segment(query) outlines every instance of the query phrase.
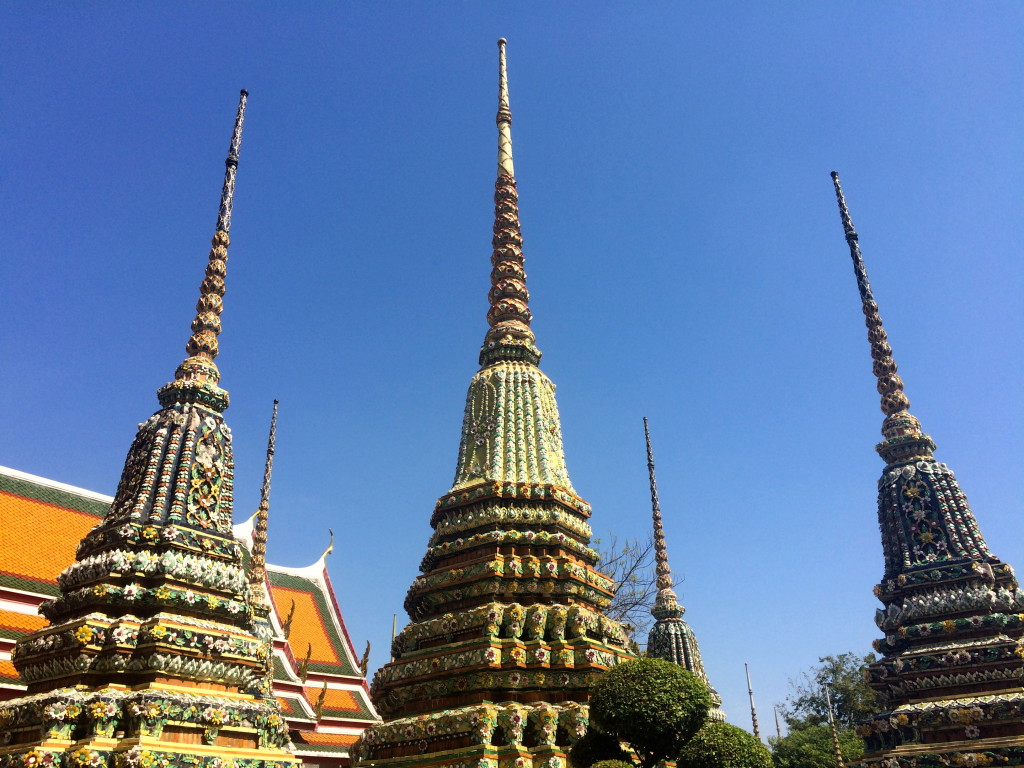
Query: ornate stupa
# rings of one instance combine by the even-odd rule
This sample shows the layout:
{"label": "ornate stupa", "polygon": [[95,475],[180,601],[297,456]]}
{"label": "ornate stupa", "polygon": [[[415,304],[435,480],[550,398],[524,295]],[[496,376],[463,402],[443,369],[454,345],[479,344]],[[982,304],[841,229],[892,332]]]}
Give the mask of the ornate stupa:
{"label": "ornate stupa", "polygon": [[832,176],[864,312],[883,414],[882,441],[875,448],[886,464],[879,482],[878,511],[886,571],[874,592],[885,607],[877,612],[876,622],[885,635],[874,646],[883,657],[869,668],[869,683],[885,698],[887,711],[858,726],[858,734],[865,740],[867,751],[861,765],[877,768],[926,768],[941,766],[1024,765],[1024,597],[1011,567],[990,552],[965,497],[950,469],[933,458],[935,445],[912,414],[884,330],[837,174]]}
{"label": "ornate stupa", "polygon": [[0,763],[4,768],[50,766],[69,768],[228,768],[283,768],[298,762],[286,750],[289,735],[275,700],[262,697],[268,645],[257,633],[249,587],[232,526],[233,463],[230,432],[221,416],[229,404],[216,363],[233,196],[247,93],[242,91],[229,150],[217,224],[185,359],[176,370],[174,380],[158,390],[160,409],[140,425],[113,501],[100,522],[81,540],[75,561],[58,577],[59,594],[39,608],[49,624],[18,641],[12,659],[28,693],[0,706]]}
{"label": "ornate stupa", "polygon": [[576,494],[566,469],[553,383],[538,367],[540,356],[531,327],[513,165],[504,40],[499,41],[498,161],[488,330],[479,356],[480,369],[469,385],[454,484],[438,501],[430,522],[435,532],[404,604],[411,620],[392,644],[394,660],[377,672],[371,691],[384,723],[367,728],[356,748],[361,765],[465,768],[560,768],[569,746],[587,730],[589,688],[597,673],[631,655],[625,628],[602,614],[613,596],[613,581],[593,568],[599,556],[590,546],[589,505]]}
{"label": "ornate stupa", "polygon": [[668,560],[667,549],[656,479],[654,458],[648,422],[645,416],[644,426],[652,508],[654,545],[655,552],[657,597],[651,612],[656,620],[648,635],[647,655],[673,662],[699,677],[708,687],[711,693],[712,706],[709,712],[709,720],[713,722],[724,722],[726,717],[721,707],[722,699],[708,679],[695,635],[684,618],[685,608],[679,605]]}

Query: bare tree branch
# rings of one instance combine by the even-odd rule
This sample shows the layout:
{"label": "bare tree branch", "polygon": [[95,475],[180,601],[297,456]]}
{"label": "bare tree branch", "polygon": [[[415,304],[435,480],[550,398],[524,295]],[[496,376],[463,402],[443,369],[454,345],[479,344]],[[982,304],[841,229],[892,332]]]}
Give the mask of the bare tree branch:
{"label": "bare tree branch", "polygon": [[624,540],[621,545],[617,536],[609,532],[607,542],[595,538],[591,543],[600,552],[600,559],[597,566],[599,570],[613,579],[616,585],[616,594],[605,615],[625,625],[637,643],[643,646],[646,642],[647,634],[653,621],[650,611],[657,593],[653,553],[653,537],[649,536],[645,539]]}

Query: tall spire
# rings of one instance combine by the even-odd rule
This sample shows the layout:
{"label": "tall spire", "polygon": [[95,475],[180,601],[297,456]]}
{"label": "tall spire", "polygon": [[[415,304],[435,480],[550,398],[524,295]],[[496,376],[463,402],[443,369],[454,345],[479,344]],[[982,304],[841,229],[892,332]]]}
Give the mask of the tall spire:
{"label": "tall spire", "polygon": [[266,453],[265,466],[259,505],[253,532],[249,577],[250,591],[254,603],[264,599],[264,584],[266,576],[266,549],[269,512],[269,500],[273,465],[276,443],[276,427],[279,401],[275,399],[273,403],[273,409]]}
{"label": "tall spire", "polygon": [[753,735],[760,741],[761,737],[755,703],[748,663],[744,662],[745,670],[748,687],[748,694],[751,713],[752,727]]}
{"label": "tall spire", "polygon": [[887,463],[917,456],[931,456],[935,446],[930,437],[922,433],[919,420],[908,412],[910,402],[905,394],[903,382],[897,372],[897,368],[872,291],[860,249],[858,235],[854,228],[840,184],[838,173],[833,171],[831,175],[834,185],[845,235],[850,251],[871,347],[874,374],[877,380],[877,389],[881,397],[881,409],[886,415],[882,429],[885,440],[875,448]]}
{"label": "tall spire", "polygon": [[654,546],[655,550],[657,598],[651,612],[656,620],[648,635],[647,655],[673,662],[700,678],[708,687],[711,694],[712,706],[709,712],[709,720],[723,723],[726,718],[721,708],[722,699],[710,682],[705,671],[697,640],[691,628],[683,619],[685,609],[678,604],[669,565],[656,479],[654,458],[648,420],[643,418],[652,509]]}
{"label": "tall spire", "polygon": [[220,412],[227,408],[229,401],[228,393],[217,386],[220,378],[219,371],[214,361],[219,351],[218,337],[221,331],[221,321],[230,231],[236,176],[248,93],[244,88],[241,92],[227,157],[216,226],[204,279],[200,287],[200,297],[196,306],[196,314],[191,325],[192,334],[185,347],[189,357],[181,363],[175,373],[175,381],[163,386],[158,393],[161,404],[167,406],[174,403],[197,402]]}
{"label": "tall spire", "polygon": [[652,612],[656,618],[660,618],[659,614],[667,610],[682,616],[685,610],[677,604],[677,596],[673,589],[673,582],[668,561],[667,550],[656,480],[654,458],[648,421],[645,416],[643,419],[645,436],[653,522],[653,535],[656,565],[656,584],[658,591],[655,606]]}
{"label": "tall spire", "polygon": [[1024,674],[1024,596],[1010,566],[991,554],[953,471],[933,458],[934,444],[911,413],[871,289],[855,231],[836,172],[831,173],[845,235],[853,261],[884,415],[883,441],[875,448],[887,464],[878,485],[878,518],[885,564],[884,576],[874,591],[884,607],[876,612],[876,623],[885,636],[873,644],[882,657],[868,667],[868,684],[882,695],[886,710],[856,727],[866,744],[863,768],[881,768],[913,762],[923,765],[973,765],[979,759],[1017,765],[1024,756],[1024,700],[1019,682]]}
{"label": "tall spire", "polygon": [[574,493],[565,464],[554,386],[537,366],[541,356],[530,327],[531,318],[519,220],[516,185],[513,172],[504,38],[499,45],[498,175],[495,187],[495,215],[493,229],[488,320],[489,327],[479,354],[481,369],[471,383],[467,399],[459,456],[452,491],[458,491],[483,481],[547,483]]}
{"label": "tall spire", "polygon": [[506,40],[502,38],[498,41],[499,53],[499,102],[496,120],[498,131],[498,157],[494,199],[495,205],[495,217],[493,229],[491,287],[488,298],[490,306],[487,316],[489,326],[479,358],[482,367],[501,361],[522,361],[536,365],[542,355],[535,345],[535,338],[530,328],[532,317],[529,307],[529,293],[527,289],[518,206],[518,201],[512,156],[511,113],[509,106],[505,51]]}

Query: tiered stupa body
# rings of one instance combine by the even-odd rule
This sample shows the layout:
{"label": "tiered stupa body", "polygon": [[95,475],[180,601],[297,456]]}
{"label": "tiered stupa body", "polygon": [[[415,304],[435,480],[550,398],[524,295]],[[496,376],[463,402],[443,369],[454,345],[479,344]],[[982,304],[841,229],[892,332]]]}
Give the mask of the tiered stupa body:
{"label": "tiered stupa body", "polygon": [[707,677],[696,638],[691,628],[683,618],[685,610],[678,602],[668,560],[667,549],[656,479],[653,451],[650,436],[648,421],[644,418],[644,424],[652,508],[654,545],[655,551],[657,597],[651,612],[656,620],[648,635],[647,656],[667,660],[684,668],[701,679],[709,687],[713,706],[709,711],[709,720],[713,722],[725,722],[726,716],[721,707],[722,699]]}
{"label": "tiered stupa body", "polygon": [[40,607],[50,625],[17,642],[13,656],[16,669],[28,686],[26,697],[5,702],[0,713],[0,762],[5,768],[62,765],[66,768],[151,768],[212,767],[281,768],[298,762],[287,753],[288,732],[274,698],[264,699],[267,643],[258,636],[240,550],[232,531],[233,464],[230,432],[221,416],[228,404],[216,364],[233,194],[246,98],[243,90],[231,140],[218,221],[185,360],[158,393],[161,409],[141,425],[128,455],[114,501],[102,521],[80,542],[76,561],[59,576],[60,595]]}
{"label": "tiered stupa body", "polygon": [[448,768],[558,768],[570,745],[587,730],[589,688],[596,674],[630,655],[626,630],[602,614],[614,594],[611,580],[594,569],[598,554],[589,547],[589,505],[577,496],[567,475],[553,384],[537,366],[540,356],[531,331],[512,158],[503,40],[499,42],[499,145],[488,331],[480,355],[480,368],[469,387],[454,485],[437,503],[431,521],[434,534],[405,604],[411,620],[394,642],[394,660],[376,674],[371,693],[385,723],[367,728],[355,750],[364,766],[444,765]]}
{"label": "tiered stupa body", "polygon": [[875,447],[886,464],[879,482],[878,513],[885,563],[884,577],[874,591],[885,607],[877,612],[876,622],[886,636],[874,644],[883,657],[869,668],[869,683],[885,697],[887,711],[857,728],[868,748],[862,765],[874,768],[926,768],[942,766],[1023,765],[1024,757],[1024,596],[1011,568],[990,552],[952,471],[932,457],[935,446],[910,409],[872,292],[837,174],[832,175],[864,311],[884,418],[883,441]]}

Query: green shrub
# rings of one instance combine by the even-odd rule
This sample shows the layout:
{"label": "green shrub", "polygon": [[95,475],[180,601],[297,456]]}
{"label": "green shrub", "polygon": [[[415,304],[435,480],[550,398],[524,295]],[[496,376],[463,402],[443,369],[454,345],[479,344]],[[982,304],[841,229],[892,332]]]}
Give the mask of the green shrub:
{"label": "green shrub", "polygon": [[772,768],[773,764],[771,755],[767,748],[754,736],[742,729],[727,723],[709,723],[699,730],[695,736],[683,747],[677,759],[677,768]]}
{"label": "green shrub", "polygon": [[611,759],[607,760],[602,760],[593,764],[588,768],[635,768],[635,766],[632,762],[628,762],[621,760],[614,760]]}
{"label": "green shrub", "polygon": [[634,768],[629,754],[622,749],[618,739],[614,737],[599,731],[592,727],[572,747],[568,755],[569,768],[589,768],[597,763],[625,762],[630,768]]}
{"label": "green shrub", "polygon": [[[772,752],[775,765],[779,768],[834,768],[835,762],[831,730],[827,725],[793,727],[788,735],[774,742]],[[843,756],[848,765],[862,756],[865,745],[853,731],[840,731],[839,736]]]}
{"label": "green shrub", "polygon": [[676,664],[656,658],[641,658],[622,663],[603,674],[594,685],[591,692],[590,709],[592,723],[597,729],[626,741],[639,757],[645,768],[652,768],[660,760],[674,758],[683,746],[700,728],[706,720],[711,701],[708,687],[698,678]]}

